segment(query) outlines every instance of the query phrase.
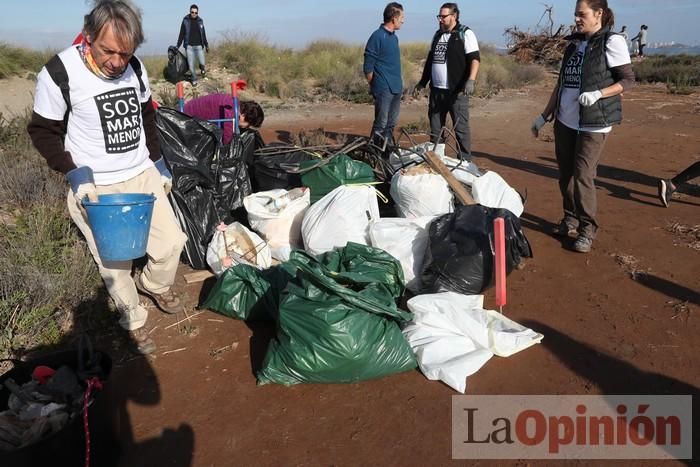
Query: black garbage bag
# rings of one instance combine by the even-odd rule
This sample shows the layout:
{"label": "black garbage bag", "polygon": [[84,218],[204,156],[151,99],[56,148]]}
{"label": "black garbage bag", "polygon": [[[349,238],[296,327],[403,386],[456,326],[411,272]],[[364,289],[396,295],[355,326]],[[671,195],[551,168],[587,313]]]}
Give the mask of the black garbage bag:
{"label": "black garbage bag", "polygon": [[504,218],[505,228],[505,248],[507,273],[511,272],[521,261],[523,257],[532,257],[531,247],[522,230],[519,219],[508,210],[488,208],[480,205],[459,206],[455,207],[455,212],[444,215],[431,222],[429,229],[429,245],[426,251],[422,275],[423,293],[435,293],[449,291],[465,294],[479,294],[491,286],[494,280],[494,233],[493,222],[496,217]]}
{"label": "black garbage bag", "polygon": [[186,56],[175,46],[168,46],[168,63],[164,71],[165,79],[173,84],[183,80],[188,67]]}
{"label": "black garbage bag", "polygon": [[225,146],[220,153],[221,157],[213,162],[211,169],[216,176],[217,183],[216,190],[216,208],[220,219],[226,223],[237,221],[247,224],[247,216],[243,208],[243,199],[253,192],[246,159],[252,160],[254,150],[258,141],[262,141],[257,131],[252,130],[245,132],[238,136],[234,136],[229,144]]}
{"label": "black garbage bag", "polygon": [[302,186],[301,175],[299,172],[301,162],[310,160],[315,158],[309,152],[301,150],[292,151],[280,149],[280,152],[275,152],[273,144],[255,152],[253,164],[253,172],[254,192],[265,191],[275,189],[290,189]]}

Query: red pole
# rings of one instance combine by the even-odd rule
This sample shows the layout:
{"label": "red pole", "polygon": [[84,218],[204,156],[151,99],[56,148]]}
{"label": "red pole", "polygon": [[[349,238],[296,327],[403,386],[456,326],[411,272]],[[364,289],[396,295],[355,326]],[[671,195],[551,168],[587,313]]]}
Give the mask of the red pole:
{"label": "red pole", "polygon": [[495,258],[495,273],[496,303],[501,313],[502,313],[502,308],[506,303],[506,272],[505,249],[505,233],[504,218],[496,218],[494,221]]}
{"label": "red pole", "polygon": [[178,104],[180,112],[184,112],[184,89],[183,82],[179,81],[176,85],[177,94],[178,100]]}

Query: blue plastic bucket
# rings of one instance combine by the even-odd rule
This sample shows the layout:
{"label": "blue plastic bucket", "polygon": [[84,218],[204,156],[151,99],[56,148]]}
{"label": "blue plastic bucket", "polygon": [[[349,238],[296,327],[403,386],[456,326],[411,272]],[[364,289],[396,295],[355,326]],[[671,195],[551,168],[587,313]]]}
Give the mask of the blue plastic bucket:
{"label": "blue plastic bucket", "polygon": [[146,252],[155,196],[151,194],[131,193],[113,194],[99,195],[97,202],[84,200],[83,205],[87,213],[88,221],[92,231],[100,258],[104,261],[122,261],[134,259],[144,256]]}

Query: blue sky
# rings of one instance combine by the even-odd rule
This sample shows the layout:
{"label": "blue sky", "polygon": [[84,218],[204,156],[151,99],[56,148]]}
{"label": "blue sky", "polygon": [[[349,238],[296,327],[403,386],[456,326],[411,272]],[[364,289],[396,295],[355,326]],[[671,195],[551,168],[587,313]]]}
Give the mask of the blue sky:
{"label": "blue sky", "polygon": [[[258,33],[271,43],[300,48],[314,39],[331,38],[354,43],[363,43],[381,21],[381,13],[386,2],[363,0],[295,0],[268,0],[263,2],[213,1],[197,1],[211,43],[221,39],[227,33]],[[60,49],[67,46],[82,26],[82,17],[90,9],[89,2],[81,0],[0,0],[5,18],[0,33],[0,40],[28,47]],[[616,29],[625,24],[634,35],[642,23],[649,25],[649,42],[674,41],[695,45],[700,43],[700,0],[613,0],[608,3],[616,14]],[[515,25],[523,29],[534,28],[544,11],[543,2],[554,6],[555,24],[572,24],[575,2],[571,0],[491,0],[460,2],[461,21],[473,28],[481,43],[504,45],[503,29]],[[165,54],[168,46],[176,42],[180,22],[191,2],[180,2],[169,0],[135,0],[143,11],[147,41],[140,50],[141,54]],[[402,1],[406,14],[406,22],[399,35],[401,41],[428,41],[437,26],[435,16],[441,2]]]}

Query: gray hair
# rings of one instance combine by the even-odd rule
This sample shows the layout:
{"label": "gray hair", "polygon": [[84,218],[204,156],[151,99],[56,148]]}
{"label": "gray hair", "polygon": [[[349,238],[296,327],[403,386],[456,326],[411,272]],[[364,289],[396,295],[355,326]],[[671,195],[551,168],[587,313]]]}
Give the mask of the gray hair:
{"label": "gray hair", "polygon": [[144,41],[144,37],[142,25],[141,10],[137,7],[129,0],[96,0],[95,5],[91,12],[84,17],[83,35],[90,36],[93,41],[106,25],[111,25],[114,33],[118,40],[135,51]]}

